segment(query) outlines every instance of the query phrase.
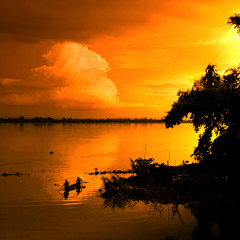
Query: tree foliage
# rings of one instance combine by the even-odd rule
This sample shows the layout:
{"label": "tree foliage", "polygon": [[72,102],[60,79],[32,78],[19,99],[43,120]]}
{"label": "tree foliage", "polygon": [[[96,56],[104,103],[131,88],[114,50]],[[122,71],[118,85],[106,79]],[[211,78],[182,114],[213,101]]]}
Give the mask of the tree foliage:
{"label": "tree foliage", "polygon": [[139,158],[135,160],[130,159],[131,163],[132,172],[136,174],[136,178],[139,183],[147,185],[150,184],[151,180],[153,182],[159,182],[161,181],[162,183],[167,182],[168,165],[167,167],[167,165],[155,163],[153,158],[147,159],[145,159]]}
{"label": "tree foliage", "polygon": [[196,81],[191,89],[186,91],[179,91],[178,94],[179,97],[177,101],[173,103],[172,108],[167,114],[165,118],[165,124],[167,128],[180,124],[183,118],[189,116],[197,133],[202,126],[204,128],[204,132],[199,136],[198,146],[194,151],[194,155],[197,160],[202,160],[210,154],[211,150],[211,138],[214,130],[217,135],[223,135],[231,129],[239,130],[240,114],[240,67],[227,70],[223,76],[220,75],[217,70],[215,65],[208,65],[205,71],[205,75],[200,80]]}
{"label": "tree foliage", "polygon": [[[167,114],[164,121],[167,128],[172,127],[181,123],[184,117],[190,117],[196,132],[197,132],[202,128],[204,129],[203,133],[199,135],[198,145],[195,149],[193,155],[197,161],[203,161],[210,158],[212,142],[211,138],[214,131],[219,136],[225,135],[221,139],[237,139],[240,135],[240,67],[228,69],[223,75],[220,75],[215,65],[209,64],[205,71],[205,75],[200,78],[200,80],[195,81],[193,87],[185,91],[180,91],[177,93],[178,97],[177,101],[173,103],[172,108]],[[237,29],[240,34],[240,14],[236,14],[229,18],[227,23]]]}
{"label": "tree foliage", "polygon": [[234,28],[237,28],[238,33],[240,33],[240,14],[234,14],[234,16],[229,17],[227,24],[231,25],[229,26],[235,25]]}
{"label": "tree foliage", "polygon": [[204,128],[204,132],[199,136],[198,146],[194,151],[194,155],[197,160],[202,160],[210,154],[211,150],[210,148],[212,143],[211,138],[214,130],[217,135],[225,134],[231,130],[229,129],[234,129],[239,132],[240,112],[240,68],[228,69],[222,77],[218,72],[215,65],[208,65],[206,69],[205,74],[200,80],[196,81],[191,89],[186,91],[178,91],[178,101],[173,103],[172,108],[167,114],[165,118],[165,124],[167,128],[172,127],[175,125],[180,124],[183,118],[189,116],[197,133],[202,126]]}

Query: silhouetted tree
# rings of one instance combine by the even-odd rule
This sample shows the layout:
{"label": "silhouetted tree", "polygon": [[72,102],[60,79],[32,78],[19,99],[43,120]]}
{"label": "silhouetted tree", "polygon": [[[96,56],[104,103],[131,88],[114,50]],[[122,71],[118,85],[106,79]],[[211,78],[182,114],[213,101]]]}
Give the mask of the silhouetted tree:
{"label": "silhouetted tree", "polygon": [[235,25],[234,28],[237,28],[238,33],[240,33],[240,14],[234,14],[234,16],[229,17],[228,22],[227,22],[230,26]]}
{"label": "silhouetted tree", "polygon": [[20,116],[19,119],[22,123],[24,121],[24,117],[22,116]]}
{"label": "silhouetted tree", "polygon": [[177,102],[173,103],[172,108],[167,114],[165,118],[165,124],[167,128],[172,127],[175,125],[180,124],[183,118],[188,116],[192,120],[196,133],[203,127],[205,131],[200,135],[197,148],[195,148],[194,153],[195,158],[200,161],[207,158],[211,152],[211,146],[212,144],[211,139],[213,131],[218,135],[222,135],[229,132],[239,133],[240,111],[240,81],[239,83],[240,75],[240,68],[231,69],[227,70],[223,76],[219,75],[214,65],[208,65],[206,69],[205,74],[201,79],[195,82],[191,90],[177,92],[179,97]]}
{"label": "silhouetted tree", "polygon": [[[192,88],[185,91],[179,91],[177,95],[179,96],[178,100],[172,104],[172,109],[167,114],[164,121],[167,128],[172,127],[181,123],[184,117],[190,117],[196,132],[198,132],[203,126],[204,132],[199,136],[198,145],[195,149],[193,154],[196,160],[201,161],[205,161],[210,158],[210,153],[221,153],[222,156],[232,153],[237,154],[239,148],[236,143],[240,143],[240,67],[229,69],[221,76],[218,72],[215,65],[209,64],[205,71],[205,75],[195,82]],[[228,24],[233,25],[238,29],[238,33],[240,33],[240,14],[236,14],[228,19]],[[214,131],[218,136],[212,147],[212,141],[211,139]]]}

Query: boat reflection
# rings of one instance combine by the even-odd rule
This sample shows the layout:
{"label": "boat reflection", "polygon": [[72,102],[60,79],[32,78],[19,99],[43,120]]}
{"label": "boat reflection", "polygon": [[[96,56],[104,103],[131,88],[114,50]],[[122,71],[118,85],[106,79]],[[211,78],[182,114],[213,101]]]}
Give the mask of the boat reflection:
{"label": "boat reflection", "polygon": [[[62,187],[58,190],[61,195],[66,199],[64,200],[67,200],[69,196],[69,192],[75,190],[76,190],[77,196],[81,191],[82,193],[82,189],[86,187],[82,185],[82,179],[78,177],[75,184],[69,185],[69,183],[66,179],[65,182]],[[65,192],[62,195],[61,190]]]}
{"label": "boat reflection", "polygon": [[75,189],[64,190],[64,191],[62,194],[61,189],[57,191],[66,199],[64,200],[67,200],[69,196],[69,192],[75,190],[76,190],[77,196],[81,191],[82,193],[82,189],[86,187],[84,186],[80,187],[76,187]]}
{"label": "boat reflection", "polygon": [[[63,195],[64,195],[65,200],[67,200],[69,195],[69,192],[73,190],[65,190]],[[76,190],[77,196],[82,190],[82,188],[78,187],[77,186]]]}

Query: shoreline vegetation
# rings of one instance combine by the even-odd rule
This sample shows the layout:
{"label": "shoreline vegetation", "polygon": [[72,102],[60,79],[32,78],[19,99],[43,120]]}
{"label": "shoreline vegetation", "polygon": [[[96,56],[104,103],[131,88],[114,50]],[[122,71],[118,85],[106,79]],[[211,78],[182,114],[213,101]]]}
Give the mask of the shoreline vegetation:
{"label": "shoreline vegetation", "polygon": [[140,158],[135,160],[131,160],[131,169],[128,171],[133,173],[128,177],[120,177],[117,173],[110,178],[106,177],[102,177],[104,188],[99,190],[100,196],[104,199],[105,205],[114,206],[118,205],[122,206],[132,201],[139,201],[152,202],[164,204],[171,203],[201,205],[213,209],[225,207],[236,207],[237,200],[239,195],[238,179],[237,174],[237,168],[233,166],[222,166],[218,167],[214,166],[206,166],[206,163],[196,163],[188,164],[184,163],[179,166],[167,166],[169,165],[155,163],[153,158],[147,159]]}
{"label": "shoreline vegetation", "polygon": [[[97,119],[93,118],[77,119],[67,118],[63,117],[62,119],[56,119],[49,117],[45,118],[41,117],[29,118],[25,118],[22,116],[18,117],[20,118],[0,118],[0,123],[164,123],[164,118],[159,119],[145,118],[133,118],[135,119],[127,118],[115,118]],[[192,122],[189,120],[183,120],[183,122],[188,123]]]}
{"label": "shoreline vegetation", "polygon": [[[155,163],[153,159],[144,159],[140,158],[135,160],[131,160],[131,168],[132,174],[123,176],[116,174],[109,177],[102,177],[103,183],[103,189],[99,189],[100,196],[104,202],[101,208],[119,208],[124,209],[127,207],[133,207],[140,201],[146,204],[151,204],[156,210],[161,209],[163,205],[172,205],[171,209],[173,217],[176,213],[181,221],[181,215],[179,212],[179,206],[182,205],[186,208],[190,209],[191,213],[195,218],[198,224],[192,233],[192,239],[227,239],[225,240],[236,239],[238,232],[238,221],[234,220],[239,197],[238,174],[238,168],[233,165],[222,165],[222,166],[204,163],[183,164],[179,166],[171,166]],[[215,233],[212,226],[218,226]],[[175,239],[170,237],[165,239]]]}

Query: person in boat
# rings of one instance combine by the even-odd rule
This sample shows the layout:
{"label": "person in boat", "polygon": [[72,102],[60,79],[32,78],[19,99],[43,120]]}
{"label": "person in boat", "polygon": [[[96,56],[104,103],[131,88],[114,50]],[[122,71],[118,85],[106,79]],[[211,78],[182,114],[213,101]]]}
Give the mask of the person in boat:
{"label": "person in boat", "polygon": [[79,187],[80,187],[80,186],[82,179],[78,177],[76,181],[76,186]]}
{"label": "person in boat", "polygon": [[65,180],[65,182],[63,186],[64,186],[64,190],[67,191],[69,190],[69,184],[67,180]]}

